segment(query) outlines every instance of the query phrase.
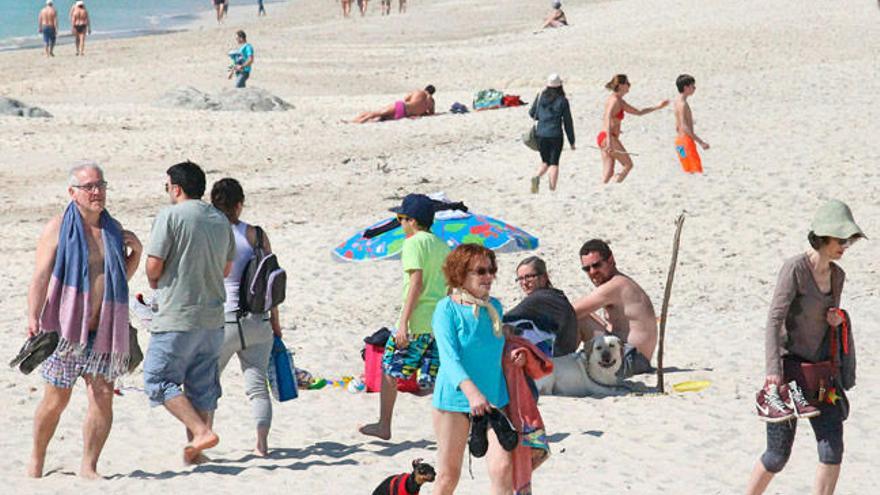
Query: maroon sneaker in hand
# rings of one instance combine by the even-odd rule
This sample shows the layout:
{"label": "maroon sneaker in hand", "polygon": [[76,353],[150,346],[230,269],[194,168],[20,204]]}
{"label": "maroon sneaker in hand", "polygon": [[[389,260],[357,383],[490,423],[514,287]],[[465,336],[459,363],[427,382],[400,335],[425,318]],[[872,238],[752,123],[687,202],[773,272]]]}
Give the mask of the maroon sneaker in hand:
{"label": "maroon sneaker in hand", "polygon": [[756,400],[755,404],[759,419],[766,422],[775,423],[786,421],[795,417],[794,411],[787,406],[783,401],[776,385],[771,383],[759,391],[756,395]]}
{"label": "maroon sneaker in hand", "polygon": [[797,418],[804,419],[819,416],[821,413],[819,409],[809,404],[805,399],[796,381],[792,381],[785,385],[780,386],[780,395],[783,401],[794,413]]}

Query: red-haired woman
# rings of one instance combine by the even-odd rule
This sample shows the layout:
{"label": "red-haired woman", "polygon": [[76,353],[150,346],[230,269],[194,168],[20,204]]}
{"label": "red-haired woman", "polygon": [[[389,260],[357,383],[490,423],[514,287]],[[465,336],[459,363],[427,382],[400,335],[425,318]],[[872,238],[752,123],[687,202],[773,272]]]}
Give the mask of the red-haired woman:
{"label": "red-haired woman", "polygon": [[439,301],[434,313],[432,324],[440,356],[440,365],[433,396],[433,419],[438,447],[438,474],[432,494],[453,494],[459,480],[465,446],[469,445],[472,455],[479,457],[487,453],[492,494],[512,494],[512,465],[510,452],[518,443],[518,436],[501,410],[510,402],[501,363],[505,339],[502,333],[501,304],[489,295],[497,270],[495,255],[491,250],[475,244],[462,244],[447,256],[443,269],[451,295]]}

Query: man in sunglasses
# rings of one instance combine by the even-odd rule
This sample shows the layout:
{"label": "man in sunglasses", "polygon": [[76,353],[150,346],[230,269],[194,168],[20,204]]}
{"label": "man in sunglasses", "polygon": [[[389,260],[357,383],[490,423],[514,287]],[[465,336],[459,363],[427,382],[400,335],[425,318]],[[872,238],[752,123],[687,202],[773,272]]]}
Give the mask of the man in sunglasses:
{"label": "man in sunglasses", "polygon": [[[578,300],[573,305],[578,318],[596,337],[610,332],[620,338],[625,344],[624,361],[621,371],[623,378],[654,371],[650,363],[658,338],[656,317],[651,300],[645,292],[634,280],[618,271],[613,255],[607,243],[599,239],[592,239],[583,244],[580,250],[580,256],[582,269],[596,287],[594,291]],[[592,313],[604,308],[604,319]]]}
{"label": "man in sunglasses", "polygon": [[387,340],[382,362],[383,376],[380,394],[380,417],[378,422],[358,427],[362,434],[388,440],[391,436],[391,424],[397,393],[397,379],[407,380],[420,370],[419,387],[422,391],[432,390],[439,366],[439,354],[433,334],[432,319],[437,302],[446,296],[448,291],[442,267],[450,250],[443,241],[430,231],[434,221],[434,201],[422,194],[407,194],[400,206],[389,210],[395,213],[406,236],[401,251],[401,260],[404,272],[403,303],[396,333]]}

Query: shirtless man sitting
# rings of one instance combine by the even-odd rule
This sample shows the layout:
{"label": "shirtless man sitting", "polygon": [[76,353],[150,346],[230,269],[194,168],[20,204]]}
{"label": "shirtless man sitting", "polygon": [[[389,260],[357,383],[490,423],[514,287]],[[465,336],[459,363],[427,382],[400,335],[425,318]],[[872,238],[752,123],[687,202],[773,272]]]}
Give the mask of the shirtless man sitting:
{"label": "shirtless man sitting", "polygon": [[[625,343],[624,361],[621,371],[624,378],[654,371],[650,364],[658,337],[657,322],[652,302],[643,289],[632,279],[618,271],[613,255],[607,243],[598,239],[592,239],[583,244],[580,251],[582,269],[596,287],[594,291],[574,302],[573,306],[582,328],[586,328],[594,336],[604,335],[609,332],[618,337]],[[604,308],[604,319],[592,313]]]}
{"label": "shirtless man sitting", "polygon": [[417,90],[410,93],[402,99],[378,111],[364,112],[360,114],[352,120],[352,123],[359,123],[376,122],[388,120],[398,120],[407,117],[419,117],[427,115],[433,115],[435,110],[435,103],[432,95],[436,92],[433,85],[428,85],[422,90]]}

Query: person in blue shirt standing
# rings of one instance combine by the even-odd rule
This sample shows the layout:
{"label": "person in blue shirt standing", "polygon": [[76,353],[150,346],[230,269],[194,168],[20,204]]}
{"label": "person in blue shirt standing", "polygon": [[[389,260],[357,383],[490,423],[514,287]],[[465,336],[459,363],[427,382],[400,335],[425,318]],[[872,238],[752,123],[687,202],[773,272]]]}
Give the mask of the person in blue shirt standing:
{"label": "person in blue shirt standing", "polygon": [[459,479],[466,444],[475,457],[487,456],[492,493],[513,493],[512,460],[509,449],[515,448],[519,438],[510,425],[506,436],[512,433],[513,445],[498,436],[499,431],[494,424],[489,430],[483,422],[482,433],[477,432],[478,417],[497,415],[509,402],[508,390],[501,364],[505,338],[502,332],[502,307],[499,301],[489,295],[497,270],[497,265],[494,252],[482,246],[474,244],[461,244],[447,256],[443,269],[451,294],[438,302],[433,315],[432,326],[440,356],[440,365],[432,398],[434,427],[437,440],[437,476],[432,494],[449,495],[455,492]]}
{"label": "person in blue shirt standing", "polygon": [[247,42],[246,34],[242,29],[236,32],[236,38],[239,45],[238,56],[233,69],[235,76],[235,88],[242,88],[246,87],[246,83],[249,78],[254,60],[254,50],[251,44]]}

